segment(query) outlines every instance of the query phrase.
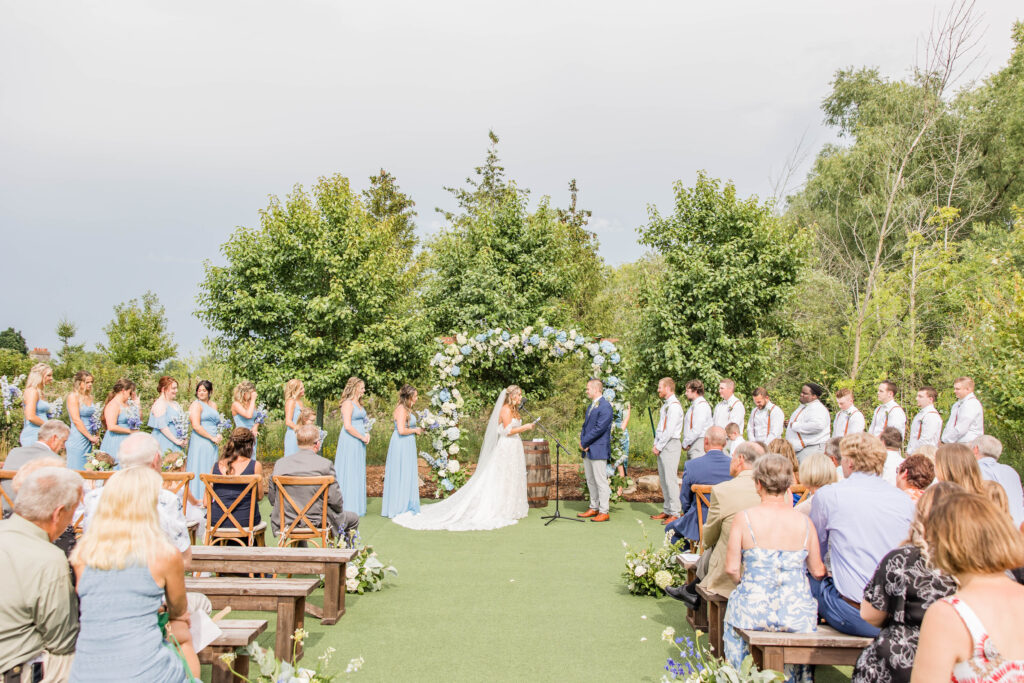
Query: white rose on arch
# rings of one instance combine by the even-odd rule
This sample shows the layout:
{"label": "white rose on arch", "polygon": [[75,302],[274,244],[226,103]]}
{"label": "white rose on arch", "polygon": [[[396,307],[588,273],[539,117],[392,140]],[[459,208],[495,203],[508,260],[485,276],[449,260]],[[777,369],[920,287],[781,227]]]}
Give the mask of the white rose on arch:
{"label": "white rose on arch", "polygon": [[[457,455],[460,451],[458,444],[453,443],[449,447],[447,452],[451,455]],[[456,470],[449,470],[452,471],[458,471]]]}

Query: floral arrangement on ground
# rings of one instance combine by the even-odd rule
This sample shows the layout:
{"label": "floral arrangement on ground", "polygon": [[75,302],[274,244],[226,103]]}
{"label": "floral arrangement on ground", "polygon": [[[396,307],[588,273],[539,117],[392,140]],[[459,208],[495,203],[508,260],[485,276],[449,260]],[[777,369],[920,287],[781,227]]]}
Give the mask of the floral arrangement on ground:
{"label": "floral arrangement on ground", "polygon": [[676,543],[670,543],[668,534],[663,534],[661,545],[656,547],[649,539],[642,521],[638,520],[643,532],[643,546],[633,549],[623,539],[622,543],[625,550],[625,568],[622,577],[628,588],[629,592],[635,595],[647,595],[659,597],[665,594],[665,587],[684,585],[686,578],[685,570],[673,557],[685,551],[687,543],[684,539]]}
{"label": "floral arrangement on ground", "polygon": [[357,552],[347,564],[346,569],[346,593],[361,594],[382,590],[387,575],[398,575],[397,569],[392,565],[381,562],[372,546],[360,546],[357,532],[350,542],[350,547],[357,547]]}
{"label": "floral arrangement on ground", "polygon": [[667,673],[662,675],[662,683],[670,681],[683,681],[687,683],[766,683],[785,680],[785,676],[778,672],[770,670],[761,671],[755,666],[751,654],[746,656],[738,670],[726,661],[715,656],[706,642],[700,640],[702,631],[695,631],[696,639],[688,637],[676,637],[674,629],[670,626],[663,631],[661,637],[663,641],[673,643],[680,655],[668,658],[664,668]]}
{"label": "floral arrangement on ground", "polygon": [[[335,651],[334,647],[329,647],[319,656],[315,670],[299,667],[277,658],[273,651],[261,647],[256,641],[242,650],[247,654],[257,670],[254,678],[250,678],[234,670],[233,665],[236,658],[235,652],[221,655],[221,660],[226,663],[234,676],[239,680],[252,683],[328,683],[336,678],[337,673],[328,673],[331,659]],[[299,646],[309,636],[308,632],[301,628],[296,630],[292,636],[293,646],[293,662]],[[361,656],[350,660],[344,673],[348,674],[358,672],[365,662]]]}

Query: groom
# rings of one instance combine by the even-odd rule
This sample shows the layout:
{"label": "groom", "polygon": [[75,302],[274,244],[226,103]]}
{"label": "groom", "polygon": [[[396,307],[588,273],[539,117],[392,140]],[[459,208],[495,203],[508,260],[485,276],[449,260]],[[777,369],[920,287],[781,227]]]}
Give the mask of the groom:
{"label": "groom", "polygon": [[610,488],[607,472],[607,462],[610,457],[610,432],[613,419],[613,411],[609,402],[602,397],[603,385],[600,379],[591,379],[587,385],[586,392],[592,403],[587,410],[580,437],[580,447],[583,453],[587,485],[590,493],[589,509],[585,512],[579,513],[577,517],[592,518],[592,522],[604,522],[609,520],[609,510]]}

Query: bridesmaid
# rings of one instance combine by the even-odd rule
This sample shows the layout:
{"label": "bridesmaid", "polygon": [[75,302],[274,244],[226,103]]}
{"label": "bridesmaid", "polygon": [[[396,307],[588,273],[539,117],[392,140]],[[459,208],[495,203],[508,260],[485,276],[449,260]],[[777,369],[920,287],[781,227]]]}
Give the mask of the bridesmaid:
{"label": "bridesmaid", "polygon": [[38,363],[31,368],[26,382],[23,397],[24,424],[20,436],[20,446],[29,446],[36,442],[39,429],[48,418],[49,405],[44,396],[46,385],[53,381],[53,373],[51,368],[43,363]]}
{"label": "bridesmaid", "polygon": [[295,431],[300,413],[305,406],[302,400],[304,393],[304,385],[300,379],[291,379],[286,383],[284,392],[285,400],[285,415],[286,433],[284,439],[284,456],[288,456],[298,450]]}
{"label": "bridesmaid", "polygon": [[136,386],[134,382],[126,378],[122,378],[117,381],[107,397],[103,411],[103,423],[106,430],[100,445],[100,450],[110,455],[117,464],[117,454],[121,443],[136,430],[129,429],[127,403],[136,396]]}
{"label": "bridesmaid", "polygon": [[217,409],[216,403],[212,401],[213,383],[209,380],[202,380],[197,383],[195,394],[196,398],[189,407],[189,415],[192,431],[192,436],[189,442],[186,465],[188,472],[194,472],[195,478],[188,484],[193,496],[198,500],[203,500],[204,486],[198,475],[212,472],[214,465],[219,459],[218,446],[223,438],[219,431],[220,415]]}
{"label": "bridesmaid", "polygon": [[93,376],[87,371],[78,371],[73,377],[73,391],[67,396],[66,403],[68,413],[71,423],[71,434],[66,444],[67,462],[67,467],[74,470],[83,470],[87,455],[100,441],[98,436],[91,433],[89,423],[96,410],[92,393],[94,380]]}
{"label": "bridesmaid", "polygon": [[[307,408],[303,408],[300,413],[296,422],[299,427],[307,425],[316,425],[316,413],[314,410]],[[316,451],[319,455],[323,449],[323,443],[327,432],[321,429],[321,437],[320,445]]]}
{"label": "bridesmaid", "polygon": [[255,418],[257,395],[254,384],[249,381],[243,381],[236,386],[233,393],[233,401],[231,407],[231,411],[236,428],[247,428],[253,433],[253,457],[256,457],[256,449],[258,426],[255,422]]}
{"label": "bridesmaid", "polygon": [[411,409],[418,397],[418,393],[412,386],[405,384],[399,392],[399,402],[393,413],[395,428],[391,437],[387,457],[383,490],[382,515],[390,518],[407,511],[416,513],[420,511],[418,473],[418,455],[416,436],[422,434],[422,428],[416,427],[416,418]]}
{"label": "bridesmaid", "polygon": [[360,401],[365,392],[365,386],[362,380],[355,377],[350,377],[343,392],[341,407],[343,425],[339,438],[335,461],[336,477],[341,490],[344,511],[354,512],[360,516],[366,516],[366,473],[365,454],[370,438],[365,429],[366,412]]}
{"label": "bridesmaid", "polygon": [[174,378],[162,375],[157,384],[158,396],[151,408],[148,422],[148,426],[153,429],[152,433],[159,445],[161,455],[165,454],[168,450],[185,452],[186,439],[178,437],[173,422],[183,414],[181,409],[176,400],[179,384]]}

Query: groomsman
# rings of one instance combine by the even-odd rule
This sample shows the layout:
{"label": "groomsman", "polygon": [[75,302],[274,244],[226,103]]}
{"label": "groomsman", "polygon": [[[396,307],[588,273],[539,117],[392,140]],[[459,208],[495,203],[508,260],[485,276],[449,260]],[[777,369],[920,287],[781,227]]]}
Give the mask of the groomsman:
{"label": "groomsman", "polygon": [[951,407],[950,414],[941,438],[943,443],[969,443],[984,434],[984,426],[983,407],[974,394],[975,385],[973,379],[969,377],[960,377],[954,383],[954,392],[958,400]]}
{"label": "groomsman", "polygon": [[687,451],[689,459],[700,457],[705,453],[703,443],[704,437],[708,428],[712,426],[712,410],[710,405],[704,397],[704,386],[701,380],[694,379],[689,381],[685,388],[685,394],[690,403],[684,418],[682,444],[683,450]]}
{"label": "groomsman", "polygon": [[739,425],[744,424],[745,408],[741,400],[734,395],[735,383],[733,379],[725,378],[720,381],[719,388],[719,394],[722,399],[715,407],[713,413],[713,424],[724,429],[731,423]]}
{"label": "groomsman", "polygon": [[934,405],[937,398],[937,392],[932,386],[923,386],[917,392],[916,401],[920,410],[915,416],[912,422],[906,453],[911,455],[920,447],[926,445],[938,446],[942,429],[942,417]]}
{"label": "groomsman", "polygon": [[848,388],[841,388],[836,393],[837,402],[840,409],[833,424],[832,438],[842,437],[849,434],[865,432],[866,421],[864,415],[854,404],[854,396],[852,390]]}
{"label": "groomsman", "polygon": [[798,461],[802,462],[807,456],[824,451],[826,443],[829,439],[831,421],[828,410],[820,400],[824,390],[819,384],[809,382],[802,385],[799,397],[800,405],[791,416],[787,426],[786,437],[795,451]]}
{"label": "groomsman", "polygon": [[683,411],[680,403],[675,394],[675,381],[667,377],[660,380],[658,386],[658,395],[663,401],[659,416],[659,420],[652,451],[657,458],[660,483],[664,501],[663,512],[657,515],[652,515],[650,519],[674,519],[679,516],[681,509],[678,469],[681,455],[681,437],[683,426]]}
{"label": "groomsman", "polygon": [[767,444],[776,439],[781,438],[785,424],[785,417],[781,408],[771,402],[767,390],[763,387],[757,387],[753,394],[753,400],[755,407],[751,414],[747,427],[747,441],[757,441]]}
{"label": "groomsman", "polygon": [[880,436],[881,432],[888,426],[892,426],[900,432],[901,436],[905,437],[907,417],[905,412],[895,399],[897,388],[896,384],[889,380],[885,380],[878,385],[877,396],[880,405],[875,410],[872,422],[868,431],[875,436]]}

